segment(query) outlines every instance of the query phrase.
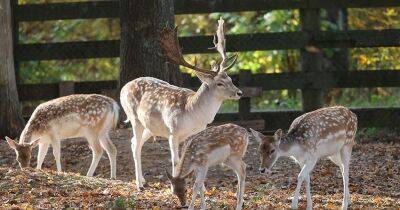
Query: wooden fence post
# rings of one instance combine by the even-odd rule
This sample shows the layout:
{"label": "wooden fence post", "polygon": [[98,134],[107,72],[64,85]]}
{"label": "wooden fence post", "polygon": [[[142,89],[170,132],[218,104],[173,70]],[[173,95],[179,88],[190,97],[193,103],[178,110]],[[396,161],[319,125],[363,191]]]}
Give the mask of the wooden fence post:
{"label": "wooden fence post", "polygon": [[323,91],[314,87],[316,77],[318,72],[322,70],[322,54],[320,49],[312,43],[313,39],[313,34],[320,30],[320,9],[300,9],[300,18],[302,31],[305,31],[309,33],[310,39],[308,44],[305,49],[301,49],[301,63],[302,71],[306,73],[306,77],[305,86],[302,90],[302,107],[305,112],[317,109],[323,106]]}
{"label": "wooden fence post", "polygon": [[59,97],[70,95],[74,94],[75,92],[75,83],[72,81],[61,81],[63,82],[59,82]]}
{"label": "wooden fence post", "polygon": [[[249,97],[241,97],[243,98],[239,99],[239,116],[241,120],[245,120],[249,115],[251,110],[251,98]],[[239,75],[239,88],[247,87],[249,85],[251,78],[251,71],[247,70],[240,70]]]}

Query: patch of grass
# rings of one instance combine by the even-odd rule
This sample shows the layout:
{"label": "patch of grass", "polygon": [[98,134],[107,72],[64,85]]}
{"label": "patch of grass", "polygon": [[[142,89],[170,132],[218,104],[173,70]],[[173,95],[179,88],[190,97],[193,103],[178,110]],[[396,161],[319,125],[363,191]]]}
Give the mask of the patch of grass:
{"label": "patch of grass", "polygon": [[137,206],[137,199],[135,196],[131,196],[131,197],[126,199],[122,197],[119,197],[117,198],[113,201],[108,203],[107,208],[110,209],[116,210],[121,209],[135,209]]}
{"label": "patch of grass", "polygon": [[137,200],[135,196],[133,196],[129,198],[127,202],[127,206],[130,208],[135,208],[137,203]]}
{"label": "patch of grass", "polygon": [[260,184],[259,187],[258,185],[256,189],[258,190],[256,191],[265,192],[273,188],[273,184],[271,183],[268,183],[264,184]]}

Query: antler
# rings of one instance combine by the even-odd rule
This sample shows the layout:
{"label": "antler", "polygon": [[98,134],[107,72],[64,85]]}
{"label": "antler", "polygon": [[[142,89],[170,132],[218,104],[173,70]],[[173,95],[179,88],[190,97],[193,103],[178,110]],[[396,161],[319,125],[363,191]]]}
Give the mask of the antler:
{"label": "antler", "polygon": [[216,74],[218,73],[210,70],[200,68],[194,65],[189,64],[188,62],[184,60],[180,47],[177,32],[177,27],[175,27],[175,29],[166,28],[161,32],[160,39],[160,44],[165,53],[166,56],[169,60],[177,65],[180,65],[191,69],[202,73],[214,76],[218,75]]}
{"label": "antler", "polygon": [[[222,59],[219,65],[217,72],[221,71],[225,71],[233,67],[235,63],[237,60],[238,55],[236,54],[228,58],[227,59],[226,52],[226,47],[225,30],[225,26],[224,21],[221,16],[218,22],[218,26],[217,30],[216,35],[213,40],[214,46],[213,48],[216,49],[221,56]],[[227,61],[233,59],[232,63],[227,66],[226,65]]]}

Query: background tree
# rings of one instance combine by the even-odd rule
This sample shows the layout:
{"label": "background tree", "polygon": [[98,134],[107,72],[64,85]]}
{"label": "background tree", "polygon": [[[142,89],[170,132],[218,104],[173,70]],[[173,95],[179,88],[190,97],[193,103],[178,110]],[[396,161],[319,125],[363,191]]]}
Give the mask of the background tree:
{"label": "background tree", "polygon": [[18,135],[22,129],[24,122],[21,116],[20,107],[16,85],[14,66],[13,51],[12,25],[11,12],[11,6],[9,0],[0,0],[0,70],[0,138],[3,138],[3,136],[8,135],[14,137]]}
{"label": "background tree", "polygon": [[121,64],[120,78],[119,82],[121,87],[128,82],[136,78],[144,76],[152,76],[173,83],[177,85],[181,85],[181,78],[180,73],[177,68],[170,65],[167,67],[165,63],[165,59],[161,56],[163,53],[158,41],[159,33],[165,26],[174,27],[174,15],[173,0],[120,0],[120,6],[121,39],[120,54]]}

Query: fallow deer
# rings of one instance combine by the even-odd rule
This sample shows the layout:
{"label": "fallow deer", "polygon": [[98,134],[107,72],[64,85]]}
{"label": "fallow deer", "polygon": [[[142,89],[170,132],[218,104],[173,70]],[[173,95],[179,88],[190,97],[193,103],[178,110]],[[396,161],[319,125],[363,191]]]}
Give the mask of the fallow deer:
{"label": "fallow deer", "polygon": [[246,165],[243,160],[247,147],[249,135],[245,128],[232,124],[226,124],[222,125],[209,127],[202,131],[190,137],[184,144],[181,157],[177,165],[176,175],[171,175],[167,170],[166,172],[167,176],[170,181],[173,194],[177,195],[182,206],[186,205],[186,179],[190,174],[194,173],[195,177],[195,181],[192,193],[192,198],[189,209],[193,209],[198,194],[200,195],[201,201],[201,209],[205,209],[205,204],[204,193],[205,189],[204,184],[208,168],[220,164],[225,164],[234,170],[238,178],[237,197],[237,204],[236,209],[239,210],[242,208],[246,174]]}
{"label": "fallow deer", "polygon": [[116,178],[116,148],[109,137],[109,131],[114,128],[118,122],[119,112],[119,105],[112,99],[103,95],[91,94],[78,94],[58,98],[41,104],[35,109],[20,136],[19,143],[14,142],[11,138],[6,137],[9,146],[15,150],[16,154],[17,160],[21,168],[30,167],[31,152],[34,147],[39,145],[39,149],[37,159],[37,169],[41,169],[46,154],[49,146],[51,143],[56,163],[57,171],[61,171],[60,150],[61,140],[68,138],[81,137],[85,137],[88,142],[93,154],[92,162],[86,176],[93,176],[94,172],[103,153],[103,149],[106,151],[110,160],[111,172],[111,178]]}
{"label": "fallow deer", "polygon": [[301,186],[303,181],[306,181],[307,209],[312,209],[312,202],[310,184],[310,174],[316,163],[320,158],[327,157],[334,163],[340,167],[342,175],[344,188],[342,208],[346,210],[350,201],[349,184],[349,167],[352,149],[355,142],[354,140],[357,129],[357,116],[347,108],[340,106],[319,109],[305,114],[295,119],[291,125],[287,134],[283,134],[282,130],[277,130],[273,137],[265,136],[256,131],[251,130],[253,134],[259,142],[259,150],[261,163],[260,170],[261,173],[269,172],[278,158],[282,156],[292,157],[301,167],[301,171],[298,176],[298,180],[291,206],[292,209],[297,209]]}
{"label": "fallow deer", "polygon": [[[173,171],[175,175],[175,165],[179,159],[178,154],[178,147],[180,142],[182,142],[189,136],[205,129],[207,125],[212,122],[223,101],[227,99],[239,99],[243,93],[232,82],[231,78],[227,75],[226,71],[233,66],[237,59],[237,55],[227,58],[225,50],[224,20],[218,20],[217,39],[214,37],[214,45],[222,58],[219,65],[213,65],[211,70],[202,69],[186,62],[182,55],[177,36],[177,30],[166,29],[162,31],[160,38],[160,43],[166,54],[166,57],[173,63],[193,69],[202,83],[199,89],[195,92],[189,89],[174,86],[164,81],[150,77],[144,77],[138,78],[126,84],[121,90],[120,96],[121,104],[127,116],[127,121],[132,124],[133,132],[133,136],[131,140],[132,150],[135,164],[136,186],[138,190],[142,189],[145,180],[142,174],[141,159],[141,149],[146,140],[151,137],[158,136],[167,138],[169,141]],[[231,64],[227,65],[228,60],[233,60]]]}

